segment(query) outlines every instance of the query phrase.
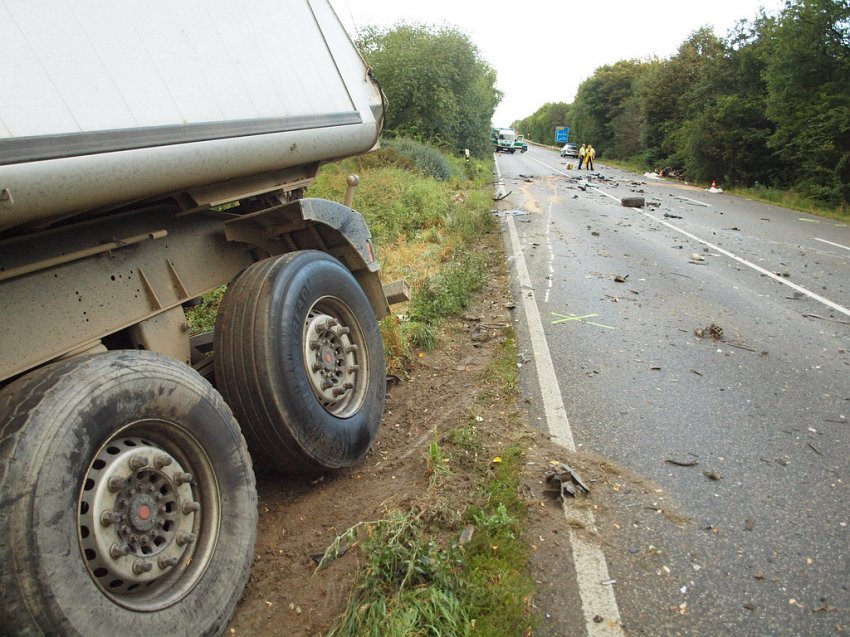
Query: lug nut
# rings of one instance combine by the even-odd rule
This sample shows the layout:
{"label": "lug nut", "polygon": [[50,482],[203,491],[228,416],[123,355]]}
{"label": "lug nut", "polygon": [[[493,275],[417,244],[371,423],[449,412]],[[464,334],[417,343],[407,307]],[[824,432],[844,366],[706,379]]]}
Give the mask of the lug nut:
{"label": "lug nut", "polygon": [[161,469],[172,464],[173,460],[171,457],[163,454],[158,456],[154,459],[154,467],[161,470]]}
{"label": "lug nut", "polygon": [[183,514],[187,514],[196,512],[200,510],[200,503],[196,502],[185,502],[182,507]]}
{"label": "lug nut", "polygon": [[164,569],[175,566],[178,562],[178,558],[174,556],[163,555],[158,558],[158,564],[159,568]]}
{"label": "lug nut", "polygon": [[110,548],[110,554],[113,559],[117,559],[124,556],[129,555],[130,549],[126,543],[121,545],[113,543]]}
{"label": "lug nut", "polygon": [[146,457],[141,455],[131,456],[128,463],[131,469],[131,470],[135,471],[144,467],[149,464],[149,459]]}
{"label": "lug nut", "polygon": [[311,340],[309,344],[311,350],[316,350],[320,349],[321,345],[319,341],[317,340]]}
{"label": "lug nut", "polygon": [[111,476],[107,482],[107,486],[110,491],[114,493],[119,491],[124,488],[126,484],[126,480],[118,476]]}
{"label": "lug nut", "polygon": [[178,545],[182,546],[193,543],[196,538],[194,534],[182,531],[177,534],[175,540]]}
{"label": "lug nut", "polygon": [[100,517],[100,521],[103,526],[107,527],[114,523],[117,523],[121,521],[121,517],[120,513],[112,511],[104,511]]}
{"label": "lug nut", "polygon": [[139,575],[150,572],[154,566],[150,562],[143,560],[136,560],[133,564],[132,570],[135,574]]}
{"label": "lug nut", "polygon": [[191,483],[193,478],[191,473],[186,473],[178,472],[174,474],[173,479],[178,486],[187,483]]}

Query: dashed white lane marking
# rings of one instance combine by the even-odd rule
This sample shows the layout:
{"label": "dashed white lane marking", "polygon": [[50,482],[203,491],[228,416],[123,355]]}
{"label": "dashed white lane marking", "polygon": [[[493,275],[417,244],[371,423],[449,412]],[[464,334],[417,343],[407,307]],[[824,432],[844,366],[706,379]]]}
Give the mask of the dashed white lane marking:
{"label": "dashed white lane marking", "polygon": [[[561,394],[527,268],[513,217],[508,217],[507,223],[521,295],[522,303],[525,312],[548,429],[554,441],[575,452],[575,444]],[[599,547],[578,536],[571,524],[568,531],[586,630],[587,637],[624,637],[619,611],[612,586],[602,584],[610,581],[606,560],[603,552]],[[565,506],[564,515],[571,520],[580,520],[583,527],[595,532],[593,513],[574,510]],[[604,621],[598,622],[594,618],[603,617]]]}
{"label": "dashed white lane marking", "polygon": [[840,244],[836,243],[826,240],[818,238],[815,237],[814,240],[831,245],[836,247],[841,248],[848,250],[850,250],[850,247]]}

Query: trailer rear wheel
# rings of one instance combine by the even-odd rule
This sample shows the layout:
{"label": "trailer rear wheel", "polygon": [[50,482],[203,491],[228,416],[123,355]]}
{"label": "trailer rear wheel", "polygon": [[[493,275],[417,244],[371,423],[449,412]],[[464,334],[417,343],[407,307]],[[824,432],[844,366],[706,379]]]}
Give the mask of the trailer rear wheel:
{"label": "trailer rear wheel", "polygon": [[223,399],[204,379],[182,363],[150,352],[123,351],[71,359],[43,368],[13,383],[0,394],[0,500],[4,508],[0,523],[0,583],[4,592],[0,620],[4,633],[20,635],[221,635],[242,593],[251,565],[257,518],[255,480],[244,440]]}
{"label": "trailer rear wheel", "polygon": [[319,471],[344,467],[358,461],[368,451],[379,429],[385,402],[385,362],[381,336],[375,313],[356,279],[339,261],[319,251],[300,251],[258,262],[241,273],[230,284],[220,306],[215,331],[215,380],[245,431],[253,456],[273,470],[290,473]]}

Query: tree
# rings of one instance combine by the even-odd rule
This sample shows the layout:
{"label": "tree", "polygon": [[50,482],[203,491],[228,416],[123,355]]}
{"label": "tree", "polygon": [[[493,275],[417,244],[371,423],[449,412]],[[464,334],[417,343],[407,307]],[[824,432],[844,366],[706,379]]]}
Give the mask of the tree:
{"label": "tree", "polygon": [[531,140],[545,144],[553,144],[555,129],[560,126],[571,126],[571,106],[563,102],[545,104],[529,117],[513,122],[511,126]]}
{"label": "tree", "polygon": [[614,157],[626,158],[638,153],[640,149],[640,137],[638,125],[638,108],[634,98],[636,84],[647,68],[647,63],[634,60],[629,60],[598,68],[591,77],[583,82],[579,87],[573,107],[573,116],[577,139],[590,142],[599,151],[603,151]]}
{"label": "tree", "polygon": [[793,183],[804,194],[835,203],[850,203],[850,0],[798,0],[789,2],[769,32],[771,43],[765,77],[768,85],[767,114],[777,127],[770,139],[770,145],[786,162],[796,167]]}
{"label": "tree", "polygon": [[468,148],[475,155],[482,155],[490,150],[489,136],[493,114],[502,94],[495,88],[496,73],[465,34],[453,28],[400,24],[389,30],[368,28],[360,34],[358,45],[386,94],[389,104],[386,125],[387,132],[443,145],[452,149]]}

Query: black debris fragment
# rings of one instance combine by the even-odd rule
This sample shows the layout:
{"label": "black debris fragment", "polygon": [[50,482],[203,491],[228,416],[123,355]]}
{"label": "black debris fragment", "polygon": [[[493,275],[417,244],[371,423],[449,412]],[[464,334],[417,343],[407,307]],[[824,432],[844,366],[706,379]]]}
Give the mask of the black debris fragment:
{"label": "black debris fragment", "polygon": [[665,459],[665,463],[671,464],[675,466],[686,467],[690,467],[698,465],[699,463],[697,458],[691,454],[692,457],[686,458],[669,458]]}

